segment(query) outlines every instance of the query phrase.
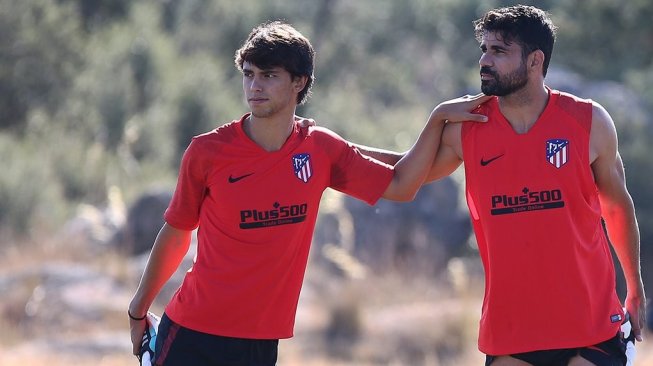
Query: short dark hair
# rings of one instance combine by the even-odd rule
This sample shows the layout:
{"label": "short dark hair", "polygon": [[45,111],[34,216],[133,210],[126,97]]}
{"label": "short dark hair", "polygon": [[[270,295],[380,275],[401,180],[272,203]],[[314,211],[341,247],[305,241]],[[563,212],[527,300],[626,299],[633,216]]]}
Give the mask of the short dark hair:
{"label": "short dark hair", "polygon": [[273,21],[259,25],[253,29],[244,43],[235,53],[235,65],[242,73],[243,62],[249,62],[258,67],[264,69],[276,67],[282,67],[294,77],[307,76],[308,80],[305,87],[297,96],[297,104],[302,104],[309,98],[314,80],[314,64],[315,52],[309,40],[293,27],[281,21]]}
{"label": "short dark hair", "polygon": [[556,28],[553,24],[547,12],[533,6],[518,5],[490,10],[479,19],[473,22],[475,29],[475,35],[477,40],[481,42],[483,35],[488,32],[497,32],[505,42],[516,42],[522,46],[524,57],[536,50],[541,50],[544,54],[543,75],[546,76],[553,50]]}

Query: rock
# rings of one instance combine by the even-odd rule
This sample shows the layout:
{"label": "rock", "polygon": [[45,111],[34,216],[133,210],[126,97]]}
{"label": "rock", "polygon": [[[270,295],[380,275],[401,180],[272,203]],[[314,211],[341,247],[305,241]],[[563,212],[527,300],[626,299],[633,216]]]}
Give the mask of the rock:
{"label": "rock", "polygon": [[119,248],[131,254],[136,255],[149,252],[150,251],[158,233],[164,222],[163,215],[170,202],[173,192],[166,190],[156,190],[144,194],[140,197],[128,208],[127,219],[123,228],[119,231],[114,240]]}
{"label": "rock", "polygon": [[348,196],[345,199],[345,207],[353,219],[354,241],[354,256],[376,271],[398,270],[413,273],[435,274],[445,269],[448,259],[466,252],[466,245],[471,233],[471,226],[466,206],[460,206],[459,186],[453,178],[448,177],[422,187],[413,201],[404,203],[381,200],[373,207]]}

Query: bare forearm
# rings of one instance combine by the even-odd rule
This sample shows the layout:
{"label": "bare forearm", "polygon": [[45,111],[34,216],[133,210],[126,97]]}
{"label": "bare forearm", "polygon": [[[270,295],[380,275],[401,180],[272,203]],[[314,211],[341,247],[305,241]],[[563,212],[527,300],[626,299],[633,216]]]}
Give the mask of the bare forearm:
{"label": "bare forearm", "polygon": [[149,308],[160,290],[176,270],[187,252],[190,244],[191,231],[178,230],[165,223],[156,239],[138,288],[129,306],[130,313],[139,316],[145,313]]}
{"label": "bare forearm", "polygon": [[433,163],[434,157],[439,145],[445,120],[442,118],[433,114],[432,115],[413,146],[395,165],[395,175],[388,190],[387,189],[383,197],[390,200],[405,201],[412,200],[426,178]]}
{"label": "bare forearm", "polygon": [[630,316],[636,341],[642,341],[642,330],[646,321],[646,296],[641,276],[640,253],[640,239],[638,227],[631,201],[629,194],[626,200],[622,204],[610,205],[602,205],[608,234],[622,267],[626,281],[627,287],[627,291],[624,305]]}
{"label": "bare forearm", "polygon": [[640,243],[640,238],[638,226],[632,206],[632,201],[619,205],[605,205],[603,214],[606,224],[608,235],[623,269],[625,278],[629,289],[634,290],[641,284]]}

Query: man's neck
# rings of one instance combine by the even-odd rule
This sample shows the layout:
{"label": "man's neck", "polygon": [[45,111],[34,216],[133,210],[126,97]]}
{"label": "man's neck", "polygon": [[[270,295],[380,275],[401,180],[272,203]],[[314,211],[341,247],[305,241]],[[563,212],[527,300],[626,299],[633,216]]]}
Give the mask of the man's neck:
{"label": "man's neck", "polygon": [[519,91],[507,96],[499,97],[499,105],[501,112],[511,125],[517,134],[527,133],[530,129],[537,121],[545,109],[549,99],[549,93],[542,83],[536,87],[526,87]]}
{"label": "man's neck", "polygon": [[294,125],[294,115],[295,114],[262,118],[258,118],[250,114],[244,122],[244,131],[253,141],[265,150],[270,152],[280,150],[292,132]]}

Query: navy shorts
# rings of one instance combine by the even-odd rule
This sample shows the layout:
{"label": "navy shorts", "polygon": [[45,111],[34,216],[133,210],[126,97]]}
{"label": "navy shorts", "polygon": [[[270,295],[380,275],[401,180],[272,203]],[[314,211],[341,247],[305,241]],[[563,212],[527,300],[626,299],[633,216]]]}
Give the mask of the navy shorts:
{"label": "navy shorts", "polygon": [[[620,331],[616,336],[608,340],[592,346],[578,348],[547,350],[536,351],[524,353],[512,354],[511,357],[521,360],[535,366],[567,366],[570,359],[576,356],[579,356],[591,362],[597,366],[625,366],[627,361],[626,354],[626,344]],[[497,356],[487,355],[485,365],[489,366]]]}
{"label": "navy shorts", "polygon": [[274,366],[277,360],[278,348],[278,339],[249,339],[226,337],[199,332],[183,327],[175,323],[164,313],[161,319],[158,330],[155,349],[155,360],[154,365],[161,366],[180,366],[195,365],[200,366],[204,365],[219,366]]}

